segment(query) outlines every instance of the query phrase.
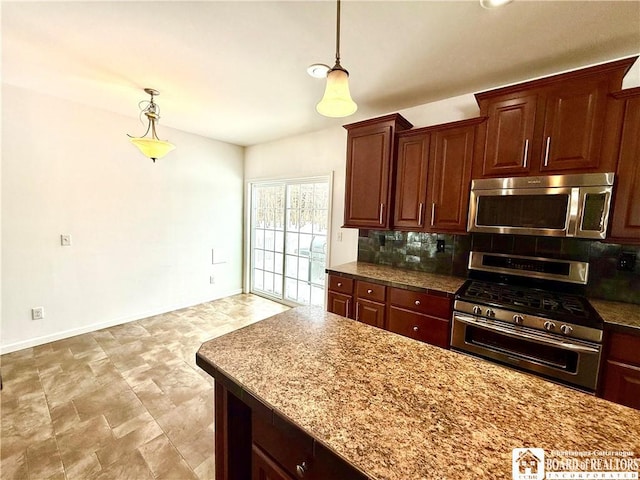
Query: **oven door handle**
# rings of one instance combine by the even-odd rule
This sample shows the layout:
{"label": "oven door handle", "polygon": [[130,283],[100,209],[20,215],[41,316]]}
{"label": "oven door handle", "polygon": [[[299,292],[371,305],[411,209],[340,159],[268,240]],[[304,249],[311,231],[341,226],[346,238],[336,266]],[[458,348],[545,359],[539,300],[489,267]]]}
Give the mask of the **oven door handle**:
{"label": "oven door handle", "polygon": [[525,331],[514,332],[512,328],[507,328],[485,322],[480,322],[473,318],[455,313],[454,319],[465,324],[497,332],[516,339],[525,339],[539,344],[548,345],[583,353],[599,353],[600,349],[574,343],[570,343],[529,333]]}

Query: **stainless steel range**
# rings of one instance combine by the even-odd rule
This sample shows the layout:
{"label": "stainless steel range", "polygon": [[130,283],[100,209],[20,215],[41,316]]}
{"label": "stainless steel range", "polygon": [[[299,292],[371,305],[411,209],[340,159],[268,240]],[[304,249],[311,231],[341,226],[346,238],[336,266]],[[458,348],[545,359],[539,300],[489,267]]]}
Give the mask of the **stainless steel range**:
{"label": "stainless steel range", "polygon": [[595,392],[602,349],[603,321],[583,295],[588,278],[588,263],[581,262],[511,255],[471,252],[469,263],[469,278],[457,293],[454,305],[451,345],[453,349],[500,362],[586,391]]}

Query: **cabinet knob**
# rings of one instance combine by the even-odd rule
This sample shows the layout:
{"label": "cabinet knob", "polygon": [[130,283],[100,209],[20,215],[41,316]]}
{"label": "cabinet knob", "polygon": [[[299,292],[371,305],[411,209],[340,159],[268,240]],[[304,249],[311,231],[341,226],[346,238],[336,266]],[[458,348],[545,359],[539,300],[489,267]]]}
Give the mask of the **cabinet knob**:
{"label": "cabinet knob", "polygon": [[368,289],[367,292],[368,294],[372,294],[373,292],[373,290],[372,289]]}
{"label": "cabinet knob", "polygon": [[417,300],[414,302],[416,306],[420,306],[421,304],[422,303],[418,300]]}
{"label": "cabinet knob", "polygon": [[307,467],[308,469],[306,462],[302,462],[301,464],[297,464],[296,467],[296,472],[299,478],[303,478],[306,472],[307,472]]}
{"label": "cabinet knob", "polygon": [[417,332],[418,330],[418,326],[414,326],[413,329],[414,332]]}
{"label": "cabinet knob", "polygon": [[343,286],[342,285],[342,282],[338,282],[337,285],[339,287]]}

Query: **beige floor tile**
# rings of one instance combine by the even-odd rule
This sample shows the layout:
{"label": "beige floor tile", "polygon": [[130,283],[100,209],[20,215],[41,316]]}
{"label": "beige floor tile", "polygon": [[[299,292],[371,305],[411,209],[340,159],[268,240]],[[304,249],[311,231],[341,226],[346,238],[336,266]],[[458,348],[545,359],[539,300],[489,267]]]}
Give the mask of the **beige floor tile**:
{"label": "beige floor tile", "polygon": [[39,480],[153,479],[186,480],[195,479],[212,480],[214,476],[213,385],[212,378],[195,365],[195,354],[202,342],[287,309],[286,307],[252,295],[238,295],[4,355],[0,359],[4,388],[0,394],[1,419],[0,428],[0,479]]}

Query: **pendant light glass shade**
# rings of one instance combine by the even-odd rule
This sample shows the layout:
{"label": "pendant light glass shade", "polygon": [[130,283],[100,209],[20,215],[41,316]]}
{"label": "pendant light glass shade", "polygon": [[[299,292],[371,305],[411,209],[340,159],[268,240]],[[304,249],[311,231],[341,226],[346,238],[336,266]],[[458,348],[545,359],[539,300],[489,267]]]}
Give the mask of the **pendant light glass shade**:
{"label": "pendant light glass shade", "polygon": [[316,106],[316,110],[322,115],[329,117],[343,117],[348,116],[356,112],[357,108],[357,104],[351,98],[348,81],[348,72],[341,68],[334,67],[327,74],[326,86],[323,98]]}
{"label": "pendant light glass shade", "polygon": [[175,149],[174,145],[168,142],[151,138],[146,138],[144,137],[140,138],[132,137],[131,141],[145,156],[154,160],[164,157],[166,154]]}
{"label": "pendant light glass shade", "polygon": [[[159,92],[150,88],[144,88],[145,92],[151,96],[151,100],[147,102],[140,102],[140,105],[147,104],[141,110],[147,118],[149,123],[146,131],[142,137],[130,137],[132,142],[146,157],[150,158],[154,161],[164,156],[171,151],[175,149],[174,145],[168,142],[159,139],[156,132],[156,123],[159,119],[159,107],[154,101],[154,96],[159,95]],[[150,137],[146,137],[148,133],[151,133]]]}

